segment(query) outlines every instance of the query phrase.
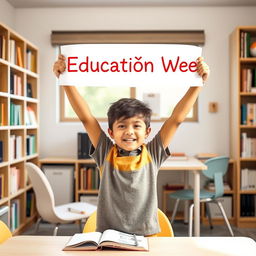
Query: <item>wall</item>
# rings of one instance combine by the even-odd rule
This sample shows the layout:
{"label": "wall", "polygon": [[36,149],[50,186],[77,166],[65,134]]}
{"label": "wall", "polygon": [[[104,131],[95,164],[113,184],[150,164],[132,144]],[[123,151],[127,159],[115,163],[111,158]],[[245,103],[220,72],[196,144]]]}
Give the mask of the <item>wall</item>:
{"label": "wall", "polygon": [[14,28],[15,13],[15,9],[5,0],[0,0],[0,22],[10,27],[10,28]]}
{"label": "wall", "polygon": [[[56,58],[56,53],[50,42],[51,30],[160,30],[205,29],[206,41],[203,54],[211,69],[211,76],[207,85],[200,94],[199,101],[199,122],[193,123],[183,123],[179,128],[170,146],[172,151],[184,151],[191,155],[200,152],[216,152],[222,154],[229,154],[229,110],[229,84],[229,36],[236,26],[243,25],[256,25],[256,7],[174,7],[149,7],[145,8],[139,7],[134,8],[130,7],[120,8],[66,8],[16,9],[15,28],[18,32],[38,46],[40,50],[40,75],[41,79],[40,100],[40,157],[55,156],[61,156],[76,157],[76,133],[83,130],[81,123],[59,123],[57,109],[58,104],[56,82],[52,70],[52,66]],[[215,114],[208,113],[208,104],[211,100],[219,103],[219,112]],[[152,123],[153,135],[160,127],[161,123]],[[106,123],[102,123],[102,128],[107,129]]]}

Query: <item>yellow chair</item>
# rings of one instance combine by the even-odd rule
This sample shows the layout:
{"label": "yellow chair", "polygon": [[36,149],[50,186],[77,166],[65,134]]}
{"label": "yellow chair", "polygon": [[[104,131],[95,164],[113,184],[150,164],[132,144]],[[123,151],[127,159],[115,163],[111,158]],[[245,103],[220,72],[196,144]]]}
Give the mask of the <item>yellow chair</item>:
{"label": "yellow chair", "polygon": [[11,232],[7,226],[3,221],[0,221],[0,244],[2,243],[11,237],[12,237],[12,233]]}
{"label": "yellow chair", "polygon": [[96,211],[94,212],[93,212],[87,220],[84,227],[83,232],[83,233],[94,232],[96,231],[96,223],[97,215],[97,211]]}
{"label": "yellow chair", "polygon": [[158,210],[158,219],[161,230],[161,232],[155,235],[158,237],[174,237],[174,233],[170,222],[166,215],[159,209]]}
{"label": "yellow chair", "polygon": [[[158,237],[174,237],[174,235],[172,227],[166,215],[159,209],[158,210],[158,219],[161,230],[161,232],[155,235]],[[97,212],[95,211],[88,219],[84,227],[83,231],[84,233],[91,232],[95,232],[96,228],[96,220]]]}

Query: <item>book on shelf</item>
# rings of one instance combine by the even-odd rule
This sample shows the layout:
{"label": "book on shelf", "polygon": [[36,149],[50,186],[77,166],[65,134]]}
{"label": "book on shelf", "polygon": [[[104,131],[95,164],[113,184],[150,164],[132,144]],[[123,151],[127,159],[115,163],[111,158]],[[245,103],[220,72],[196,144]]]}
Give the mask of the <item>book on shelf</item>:
{"label": "book on shelf", "polygon": [[20,159],[22,156],[22,136],[18,135],[11,134],[10,137],[10,159],[11,161],[15,159]]}
{"label": "book on shelf", "polygon": [[10,73],[10,93],[13,94],[17,95],[22,96],[22,78],[21,76],[17,74],[12,71]]}
{"label": "book on shelf", "polygon": [[13,199],[11,202],[11,216],[10,220],[11,226],[11,231],[15,231],[20,225],[20,199]]}
{"label": "book on shelf", "polygon": [[10,104],[10,125],[21,125],[22,121],[22,106],[18,104],[16,104],[12,102]]}
{"label": "book on shelf", "polygon": [[13,167],[10,167],[10,194],[12,195],[16,193],[20,188],[20,179],[21,173],[20,169],[15,166],[11,166]]}
{"label": "book on shelf", "polygon": [[23,64],[22,49],[20,46],[17,46],[16,49],[16,59],[17,57],[16,61],[17,65],[21,67],[24,67]]}
{"label": "book on shelf", "polygon": [[26,67],[27,69],[33,72],[36,72],[36,57],[34,53],[29,49],[27,49],[26,54],[27,60],[26,64],[27,62]]}
{"label": "book on shelf", "polygon": [[26,125],[37,125],[37,122],[36,115],[33,109],[29,106],[27,106],[26,111],[26,116],[25,114],[26,120]]}
{"label": "book on shelf", "polygon": [[34,192],[30,191],[28,191],[26,195],[27,204],[26,205],[26,217],[31,217],[32,215],[35,211],[35,196]]}
{"label": "book on shelf", "polygon": [[26,137],[26,155],[28,156],[36,153],[36,136],[34,135],[29,135],[29,133]]}
{"label": "book on shelf", "polygon": [[251,36],[252,35],[248,32],[242,31],[240,35],[240,57],[245,58],[251,57],[250,52]]}
{"label": "book on shelf", "polygon": [[16,51],[15,47],[16,49],[16,44],[15,40],[11,39],[9,41],[9,46],[10,58],[10,62],[14,64],[15,64],[16,56]]}
{"label": "book on shelf", "polygon": [[251,92],[255,93],[256,91],[256,68],[243,68],[241,74],[241,92]]}
{"label": "book on shelf", "polygon": [[28,82],[27,84],[26,91],[26,96],[32,98],[33,96],[32,88],[32,84]]}
{"label": "book on shelf", "polygon": [[100,181],[99,172],[96,167],[90,167],[86,166],[80,168],[80,186],[79,186],[81,190],[96,190],[100,187],[99,186]]}
{"label": "book on shelf", "polygon": [[87,159],[91,158],[90,156],[90,152],[91,142],[87,133],[81,132],[79,132],[78,135],[78,142],[77,140],[78,146],[78,159]]}
{"label": "book on shelf", "polygon": [[10,62],[17,65],[21,67],[25,67],[24,66],[23,60],[22,47],[18,45],[14,39],[10,39],[9,42],[10,51],[9,49],[10,55]]}
{"label": "book on shelf", "polygon": [[252,169],[244,168],[241,171],[241,190],[256,190],[256,170]]}
{"label": "book on shelf", "polygon": [[5,103],[1,102],[0,103],[0,126],[2,126],[6,125],[5,120],[5,107],[6,109]]}
{"label": "book on shelf", "polygon": [[243,194],[241,195],[240,208],[240,213],[241,217],[255,217],[256,215],[256,195],[250,194]]}
{"label": "book on shelf", "polygon": [[243,132],[242,134],[241,132],[241,157],[244,158],[252,158],[256,157],[256,138],[253,138],[247,137],[247,133]]}
{"label": "book on shelf", "polygon": [[256,125],[256,104],[254,103],[248,103],[246,104],[242,104],[241,107],[241,125]]}
{"label": "book on shelf", "polygon": [[73,251],[100,250],[106,248],[111,248],[124,250],[139,251],[148,251],[148,240],[144,236],[140,236],[126,233],[117,231],[115,230],[109,229],[102,232],[78,233],[72,236],[71,238],[65,246],[64,251]]}

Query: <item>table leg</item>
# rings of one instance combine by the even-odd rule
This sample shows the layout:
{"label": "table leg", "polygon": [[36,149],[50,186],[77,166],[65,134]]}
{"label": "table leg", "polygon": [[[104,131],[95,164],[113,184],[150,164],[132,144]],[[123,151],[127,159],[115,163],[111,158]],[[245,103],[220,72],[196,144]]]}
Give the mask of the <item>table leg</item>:
{"label": "table leg", "polygon": [[194,236],[200,237],[200,172],[195,170],[194,173]]}
{"label": "table leg", "polygon": [[[186,200],[184,202],[184,223],[186,223],[187,225],[188,221],[188,216],[189,202],[190,201]],[[189,187],[189,175],[188,171],[184,171],[184,189],[188,189]]]}

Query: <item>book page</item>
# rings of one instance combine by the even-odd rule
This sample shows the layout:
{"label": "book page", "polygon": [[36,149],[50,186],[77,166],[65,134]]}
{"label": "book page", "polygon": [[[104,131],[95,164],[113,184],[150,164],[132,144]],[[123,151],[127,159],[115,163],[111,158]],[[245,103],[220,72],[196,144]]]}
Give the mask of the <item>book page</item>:
{"label": "book page", "polygon": [[87,242],[90,243],[98,244],[102,234],[99,232],[91,232],[89,233],[78,233],[72,236],[68,243],[67,242],[66,247],[78,246],[82,244]]}
{"label": "book page", "polygon": [[148,249],[147,239],[143,236],[136,236],[137,241],[135,240],[134,235],[121,232],[114,230],[109,229],[109,230],[104,231],[100,240],[99,244],[103,243],[104,242],[108,242],[108,241],[131,246],[140,247],[147,249]]}

